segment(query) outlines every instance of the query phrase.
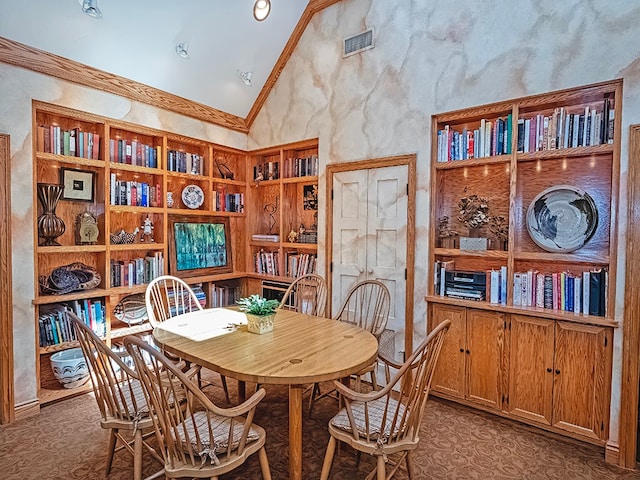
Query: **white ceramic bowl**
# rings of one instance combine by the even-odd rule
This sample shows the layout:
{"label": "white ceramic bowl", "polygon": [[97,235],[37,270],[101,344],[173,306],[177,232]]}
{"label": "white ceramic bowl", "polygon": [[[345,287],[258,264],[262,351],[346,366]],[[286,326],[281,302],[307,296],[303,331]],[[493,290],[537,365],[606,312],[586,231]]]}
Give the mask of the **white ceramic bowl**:
{"label": "white ceramic bowl", "polygon": [[55,377],[64,387],[69,389],[78,387],[86,383],[89,378],[89,370],[83,354],[81,348],[75,348],[53,353],[50,358],[52,369]]}

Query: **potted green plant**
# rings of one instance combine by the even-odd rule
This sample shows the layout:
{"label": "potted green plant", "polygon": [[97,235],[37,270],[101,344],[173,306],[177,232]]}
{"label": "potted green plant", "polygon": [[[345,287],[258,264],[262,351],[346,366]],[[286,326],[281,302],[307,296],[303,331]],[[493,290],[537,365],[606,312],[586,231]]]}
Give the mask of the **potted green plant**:
{"label": "potted green plant", "polygon": [[257,294],[253,294],[248,297],[240,298],[237,302],[241,311],[246,313],[248,324],[248,331],[259,334],[267,333],[273,330],[275,313],[280,302],[276,300],[268,300]]}

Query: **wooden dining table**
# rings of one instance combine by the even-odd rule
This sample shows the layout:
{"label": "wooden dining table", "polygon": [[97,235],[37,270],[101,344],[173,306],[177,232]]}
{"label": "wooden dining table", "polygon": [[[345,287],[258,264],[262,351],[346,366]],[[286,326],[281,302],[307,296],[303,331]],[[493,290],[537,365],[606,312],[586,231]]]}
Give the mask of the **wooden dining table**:
{"label": "wooden dining table", "polygon": [[[289,399],[289,479],[302,480],[302,426],[303,420],[302,399],[306,384],[346,378],[375,362],[379,343],[372,334],[356,326],[330,319],[307,315],[287,310],[278,310],[275,318],[273,331],[262,334],[255,334],[247,331],[245,314],[236,310],[223,308],[215,308],[178,315],[162,323],[153,330],[154,340],[167,351],[184,359],[240,381],[241,387],[246,382],[288,385]],[[244,393],[242,388],[239,392],[242,398]]]}

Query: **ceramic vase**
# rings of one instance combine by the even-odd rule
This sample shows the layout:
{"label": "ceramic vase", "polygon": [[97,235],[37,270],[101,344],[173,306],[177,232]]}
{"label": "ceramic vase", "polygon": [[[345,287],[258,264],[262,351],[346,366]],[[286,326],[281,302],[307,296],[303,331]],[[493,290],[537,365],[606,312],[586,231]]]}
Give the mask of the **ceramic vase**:
{"label": "ceramic vase", "polygon": [[274,327],[274,323],[275,313],[267,315],[255,315],[246,313],[247,321],[247,327],[248,331],[254,333],[259,334],[263,334],[272,331]]}
{"label": "ceramic vase", "polygon": [[54,240],[65,232],[65,225],[63,220],[56,216],[55,210],[64,190],[64,186],[59,184],[37,183],[37,196],[42,206],[43,212],[38,218],[37,225],[39,237],[44,238],[43,246],[58,246],[61,244]]}

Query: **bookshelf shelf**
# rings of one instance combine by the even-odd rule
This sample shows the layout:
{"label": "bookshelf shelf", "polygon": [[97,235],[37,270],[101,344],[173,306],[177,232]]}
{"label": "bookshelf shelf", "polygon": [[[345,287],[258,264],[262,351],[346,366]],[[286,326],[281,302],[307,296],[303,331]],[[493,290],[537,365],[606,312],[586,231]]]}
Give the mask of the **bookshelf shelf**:
{"label": "bookshelf shelf", "polygon": [[[614,319],[617,257],[617,209],[622,100],[622,82],[618,80],[440,114],[432,116],[431,220],[429,268],[427,295],[429,330],[447,318],[454,323],[444,345],[432,389],[434,394],[472,404],[573,437],[603,446],[608,436],[613,330],[619,326]],[[598,213],[596,230],[579,248],[569,252],[543,250],[529,234],[540,226],[527,226],[527,211],[543,191],[566,184],[589,194]],[[481,212],[489,222],[480,225],[480,236],[497,242],[497,231],[507,235],[508,251],[444,249],[440,237],[477,236],[459,217],[464,201],[476,194],[489,210]],[[559,233],[571,209],[568,203],[555,206],[535,204],[534,209],[548,208],[550,230]],[[590,382],[581,372],[590,371],[603,380],[584,396],[576,394]],[[548,359],[562,363],[563,379],[546,377]],[[565,412],[581,412],[580,419]],[[480,295],[482,302],[470,298]]]}

